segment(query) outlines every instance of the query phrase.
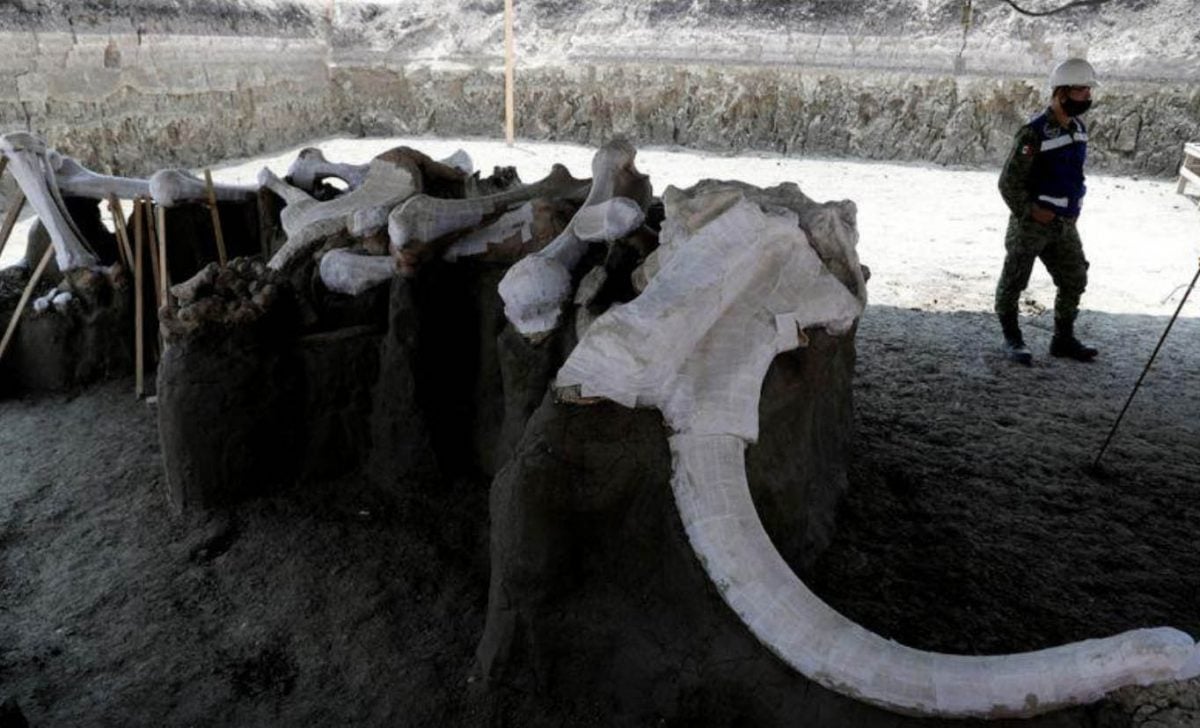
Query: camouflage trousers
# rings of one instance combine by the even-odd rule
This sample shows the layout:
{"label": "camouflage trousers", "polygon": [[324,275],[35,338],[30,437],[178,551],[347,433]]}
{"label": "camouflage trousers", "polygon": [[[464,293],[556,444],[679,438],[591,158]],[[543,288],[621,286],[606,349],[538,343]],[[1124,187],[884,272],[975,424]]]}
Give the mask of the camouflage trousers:
{"label": "camouflage trousers", "polygon": [[1080,298],[1086,287],[1089,263],[1084,256],[1081,242],[1074,221],[1058,218],[1047,224],[1038,223],[1027,214],[1020,217],[1014,215],[1010,217],[1005,239],[1006,256],[995,294],[995,312],[1002,317],[1017,314],[1020,295],[1027,286],[1035,261],[1040,259],[1051,276],[1057,290],[1055,305],[1055,326],[1071,326],[1077,316]]}

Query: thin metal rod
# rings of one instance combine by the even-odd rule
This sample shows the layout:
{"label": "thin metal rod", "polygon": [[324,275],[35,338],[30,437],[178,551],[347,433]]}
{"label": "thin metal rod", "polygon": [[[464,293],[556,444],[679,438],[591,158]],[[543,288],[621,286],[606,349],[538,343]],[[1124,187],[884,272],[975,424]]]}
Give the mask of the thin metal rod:
{"label": "thin metal rod", "polygon": [[1200,277],[1200,267],[1196,273],[1183,296],[1178,306],[1167,325],[1156,346],[1118,416],[1093,463],[1093,467],[1097,467],[1120,424],[1133,399],[1155,359],[1165,340],[1197,282]]}

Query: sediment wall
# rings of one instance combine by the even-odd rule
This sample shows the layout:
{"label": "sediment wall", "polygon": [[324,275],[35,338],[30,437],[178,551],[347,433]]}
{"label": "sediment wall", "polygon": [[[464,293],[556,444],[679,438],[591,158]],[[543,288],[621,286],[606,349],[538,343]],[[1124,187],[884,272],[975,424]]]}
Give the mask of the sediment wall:
{"label": "sediment wall", "polygon": [[[1016,127],[1045,104],[1044,74],[1055,59],[1076,52],[1094,58],[1106,80],[1090,118],[1092,171],[1120,174],[1174,175],[1184,142],[1200,138],[1200,42],[1167,23],[1184,0],[1161,0],[1138,14],[1118,2],[1089,21],[1015,18],[992,6],[961,29],[951,2],[853,2],[819,17],[774,17],[769,3],[750,3],[736,16],[718,16],[716,5],[646,6],[607,0],[584,10],[543,0],[519,11],[516,98],[517,134],[523,138],[596,144],[620,134],[640,145],[675,145],[719,151],[749,150],[974,166],[1001,164]],[[430,0],[400,0],[384,4],[343,1],[180,3],[144,0],[99,8],[54,0],[27,0],[0,8],[0,131],[30,130],[99,171],[141,176],[166,166],[196,166],[293,146],[310,139],[341,134],[499,136],[503,134],[503,49],[499,3],[467,3],[450,17]]]}

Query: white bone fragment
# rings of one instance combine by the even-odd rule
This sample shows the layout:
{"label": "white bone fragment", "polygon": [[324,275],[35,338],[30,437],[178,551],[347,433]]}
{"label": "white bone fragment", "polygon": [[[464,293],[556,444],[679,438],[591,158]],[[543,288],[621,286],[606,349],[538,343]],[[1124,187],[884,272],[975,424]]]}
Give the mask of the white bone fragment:
{"label": "white bone fragment", "polygon": [[499,285],[499,292],[505,303],[505,315],[520,333],[532,339],[541,339],[557,326],[561,307],[569,295],[571,272],[586,250],[588,243],[577,235],[576,226],[582,215],[589,235],[610,239],[621,236],[616,231],[608,232],[597,229],[597,224],[622,222],[587,210],[616,196],[629,197],[642,207],[648,203],[650,192],[648,180],[634,168],[635,148],[625,140],[613,140],[598,150],[592,161],[593,184],[582,207],[565,230],[545,248],[521,260],[510,269]]}
{"label": "white bone fragment", "polygon": [[[183,204],[191,204],[208,201],[207,187],[205,181],[186,170],[178,169],[165,169],[154,173],[149,180],[150,195],[156,204],[163,207],[171,207]],[[245,202],[257,198],[258,186],[246,185],[213,184],[214,191],[217,201],[230,201]]]}
{"label": "white bone fragment", "polygon": [[9,160],[8,168],[47,231],[55,250],[55,261],[60,271],[65,272],[73,268],[94,266],[98,261],[87,249],[78,230],[68,214],[57,185],[56,177],[49,158],[49,151],[44,142],[30,134],[21,131],[0,136],[0,153]]}
{"label": "white bone fragment", "polygon": [[68,291],[61,291],[52,296],[51,303],[59,313],[66,312],[68,305],[73,299],[72,293]]}
{"label": "white bone fragment", "polygon": [[287,206],[281,211],[281,224],[288,239],[267,265],[272,269],[283,270],[308,253],[312,253],[322,240],[344,231],[353,223],[356,236],[374,233],[373,229],[363,228],[363,222],[386,220],[389,211],[414,193],[420,183],[412,164],[399,163],[377,158],[370,163],[366,178],[360,187],[331,200],[319,202],[300,190],[285,183],[265,168],[259,175],[259,182],[285,199]]}
{"label": "white bone fragment", "polygon": [[[348,190],[357,189],[365,180],[370,164],[357,165],[345,163],[329,162],[319,148],[310,147],[301,150],[297,158],[289,167],[286,177],[290,184],[311,193],[321,181],[331,177],[339,179],[346,183]],[[464,175],[470,175],[473,171],[472,161],[468,153],[460,149],[451,156],[437,163],[457,170]],[[390,151],[411,156],[419,164],[424,161],[423,156],[413,150],[404,147],[400,147]]]}
{"label": "white bone fragment", "polygon": [[637,202],[624,197],[614,197],[609,200],[581,208],[572,223],[576,236],[581,240],[587,242],[612,242],[624,237],[642,225],[645,219],[645,212]]}
{"label": "white bone fragment", "polygon": [[150,194],[149,181],[133,178],[101,175],[83,167],[76,159],[50,152],[49,159],[57,179],[60,190],[71,196],[101,200],[106,199],[114,193],[119,199],[132,199],[136,197]]}
{"label": "white bone fragment", "polygon": [[468,257],[485,253],[490,246],[495,246],[518,234],[521,243],[526,245],[532,238],[533,207],[532,202],[528,202],[505,213],[490,224],[466,234],[452,243],[443,256],[444,260],[453,261],[461,257]]}
{"label": "white bone fragment", "polygon": [[415,195],[391,213],[388,220],[388,231],[392,252],[399,257],[419,252],[420,248],[439,238],[476,227],[489,217],[504,212],[512,207],[536,198],[561,198],[577,194],[588,182],[574,179],[564,166],[556,164],[546,178],[530,185],[523,185],[491,195],[464,199],[450,199],[436,198],[426,195]]}
{"label": "white bone fragment", "polygon": [[320,279],[329,290],[349,295],[357,295],[367,290],[392,279],[396,274],[396,261],[389,255],[366,255],[358,254],[342,249],[335,249],[329,251],[322,256],[319,266]]}
{"label": "white bone fragment", "polygon": [[52,289],[52,290],[34,300],[32,306],[33,310],[38,313],[42,313],[48,310],[52,304],[53,300],[58,293],[58,289]]}
{"label": "white bone fragment", "polygon": [[610,309],[593,322],[556,377],[556,387],[576,389],[582,398],[604,397],[625,405],[658,407],[674,434],[669,440],[673,458],[672,492],[690,543],[724,600],[762,643],[792,667],[825,687],[897,712],[944,717],[1026,716],[1093,700],[1121,686],[1190,678],[1200,673],[1200,651],[1192,637],[1171,628],[1138,630],[1034,652],[992,656],[957,656],[915,650],[873,634],[829,608],[795,576],[771,543],[752,504],[745,473],[744,450],[757,439],[759,395],[769,365],[778,353],[800,346],[799,331],[812,325],[843,331],[865,306],[821,261],[815,250],[854,247],[853,208],[841,212],[842,223],[826,225],[816,234],[841,236],[842,240],[813,242],[796,223],[796,213],[770,213],[748,200],[716,190],[705,198],[668,205],[662,266],[637,299]]}

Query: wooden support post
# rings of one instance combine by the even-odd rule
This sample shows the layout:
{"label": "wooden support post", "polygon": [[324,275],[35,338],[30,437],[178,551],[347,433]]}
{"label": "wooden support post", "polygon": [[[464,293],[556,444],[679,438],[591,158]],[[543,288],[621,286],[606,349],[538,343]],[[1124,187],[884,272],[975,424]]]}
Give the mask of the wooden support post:
{"label": "wooden support post", "polygon": [[275,209],[273,195],[267,188],[260,188],[257,195],[257,207],[260,244],[262,257],[264,264],[272,258],[270,249],[275,228],[273,222]]}
{"label": "wooden support post", "polygon": [[167,261],[166,224],[165,216],[166,208],[160,205],[155,208],[157,227],[157,233],[159,254],[161,295],[159,308],[170,307],[170,294],[169,290],[170,284]]}
{"label": "wooden support post", "polygon": [[208,202],[210,209],[216,244],[219,264],[221,267],[225,267],[227,263],[227,258],[220,218],[215,191],[210,171],[205,168],[204,173]]}
{"label": "wooden support post", "polygon": [[141,198],[135,198],[133,210],[134,230],[134,259],[133,268],[135,295],[135,396],[139,398],[145,395],[144,370],[145,358],[144,345],[145,341],[144,320],[143,260],[144,240],[144,215]]}
{"label": "wooden support post", "polygon": [[160,267],[157,238],[154,222],[152,218],[152,204],[149,198],[143,197],[142,210],[147,246],[150,254],[151,272],[153,277],[156,302],[156,309],[161,309],[164,303],[161,298],[162,286],[160,276]]}
{"label": "wooden support post", "polygon": [[22,190],[19,187],[10,202],[9,206],[2,224],[0,224],[0,254],[1,256],[12,233],[26,200]]}
{"label": "wooden support post", "polygon": [[513,20],[513,0],[505,0],[504,30],[505,36],[505,118],[506,140],[508,145],[513,146],[515,137],[514,126],[514,68],[515,62]]}
{"label": "wooden support post", "polygon": [[39,263],[35,269],[24,290],[18,304],[11,317],[3,338],[0,342],[0,361],[6,351],[13,336],[24,310],[41,277],[54,253],[54,246],[48,246]]}
{"label": "wooden support post", "polygon": [[118,247],[123,263],[128,270],[132,270],[133,262],[133,257],[128,238],[125,219],[120,200],[114,194],[110,193],[107,199],[111,218],[118,243]]}

